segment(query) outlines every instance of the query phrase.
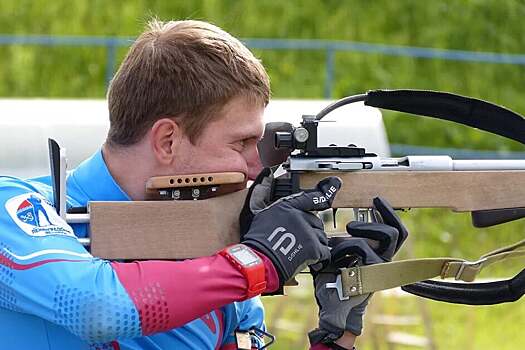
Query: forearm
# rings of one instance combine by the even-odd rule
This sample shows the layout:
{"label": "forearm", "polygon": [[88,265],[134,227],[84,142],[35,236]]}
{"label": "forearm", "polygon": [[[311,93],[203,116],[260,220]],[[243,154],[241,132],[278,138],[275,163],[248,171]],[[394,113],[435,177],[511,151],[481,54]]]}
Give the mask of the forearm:
{"label": "forearm", "polygon": [[[241,272],[236,268],[223,256],[215,255],[213,256],[179,262],[163,261],[148,261],[129,263],[111,263],[117,275],[139,312],[143,334],[150,334],[181,326],[213,310],[233,302],[245,300],[247,293],[247,283]],[[265,262],[268,291],[276,289],[278,278],[273,266],[267,258],[261,256]],[[160,321],[148,312],[152,308],[165,317]]]}

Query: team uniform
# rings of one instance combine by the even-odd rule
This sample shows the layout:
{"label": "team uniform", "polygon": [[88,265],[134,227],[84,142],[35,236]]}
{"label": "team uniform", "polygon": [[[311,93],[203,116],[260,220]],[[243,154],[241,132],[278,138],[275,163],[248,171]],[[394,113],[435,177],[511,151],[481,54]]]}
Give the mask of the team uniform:
{"label": "team uniform", "polygon": [[[0,177],[0,340],[2,348],[19,349],[236,349],[233,335],[236,329],[246,330],[254,327],[264,330],[264,310],[258,297],[242,301],[246,291],[246,282],[243,276],[225,257],[218,255],[179,262],[161,261],[148,261],[128,263],[112,262],[94,257],[78,242],[77,237],[87,237],[88,225],[64,223],[52,206],[52,190],[49,177],[22,180],[11,177]],[[69,174],[67,180],[67,208],[86,206],[89,201],[125,201],[130,200],[111,177],[100,150]],[[275,288],[279,281],[272,265],[268,278],[269,290]],[[262,257],[267,267],[271,265],[266,258]]]}

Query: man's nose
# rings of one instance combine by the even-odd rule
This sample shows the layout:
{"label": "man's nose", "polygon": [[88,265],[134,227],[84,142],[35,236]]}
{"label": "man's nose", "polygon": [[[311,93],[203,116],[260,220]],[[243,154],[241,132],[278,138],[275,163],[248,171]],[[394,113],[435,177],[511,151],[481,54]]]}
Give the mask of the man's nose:
{"label": "man's nose", "polygon": [[256,148],[254,148],[254,152],[250,152],[250,157],[249,157],[247,162],[248,168],[248,180],[255,180],[258,174],[262,171],[263,167],[258,153]]}

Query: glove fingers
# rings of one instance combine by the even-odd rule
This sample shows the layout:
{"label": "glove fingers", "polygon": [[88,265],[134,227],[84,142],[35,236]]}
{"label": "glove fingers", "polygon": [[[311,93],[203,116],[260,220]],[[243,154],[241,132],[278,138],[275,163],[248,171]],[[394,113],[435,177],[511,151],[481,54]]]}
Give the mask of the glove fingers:
{"label": "glove fingers", "polygon": [[394,227],[385,224],[377,223],[369,223],[353,221],[347,224],[346,229],[349,234],[354,237],[359,237],[368,239],[378,243],[378,247],[370,245],[374,251],[384,259],[390,261],[394,255],[396,250],[399,234],[398,230]]}
{"label": "glove fingers", "polygon": [[318,262],[314,264],[310,265],[310,268],[316,272],[318,272],[325,268],[328,263],[330,262],[331,256],[331,252],[328,246],[326,245],[322,245],[319,250],[320,254],[320,256]]}
{"label": "glove fingers", "polygon": [[[257,186],[262,183],[265,178],[270,178],[272,173],[270,168],[264,168],[258,175],[252,185],[251,185],[247,195],[242,209],[239,218],[241,240],[248,231],[251,224],[253,220],[254,215],[254,211],[251,210],[252,204],[252,194]],[[261,197],[261,195],[258,196]]]}
{"label": "glove fingers", "polygon": [[256,186],[258,184],[262,183],[263,179],[267,177],[270,177],[272,174],[271,168],[267,167],[265,168],[263,168],[259,174],[257,176],[252,185],[252,187]]}
{"label": "glove fingers", "polygon": [[251,188],[251,198],[249,204],[251,212],[255,214],[266,207],[270,204],[270,199],[272,179],[271,177],[264,177],[261,182],[257,185]]}
{"label": "glove fingers", "polygon": [[397,214],[395,212],[391,205],[384,199],[380,197],[375,197],[373,201],[374,208],[378,211],[382,218],[384,223],[394,227],[398,230],[399,234],[396,245],[395,252],[397,252],[401,246],[408,236],[408,231]]}
{"label": "glove fingers", "polygon": [[302,212],[301,210],[300,215],[302,215],[307,223],[312,227],[319,230],[324,230],[324,224],[322,220],[316,215],[314,213],[308,212]]}
{"label": "glove fingers", "polygon": [[321,255],[320,260],[322,262],[330,261],[331,257],[331,252],[330,248],[326,245],[323,245],[320,251],[321,251]]}
{"label": "glove fingers", "polygon": [[305,191],[297,195],[292,195],[284,198],[292,207],[305,211],[318,211],[330,209],[336,194],[341,187],[342,181],[337,177],[327,177],[319,182],[316,187],[316,189]]}
{"label": "glove fingers", "polygon": [[317,229],[316,232],[317,237],[322,245],[328,247],[328,241],[329,241],[327,236],[325,232],[321,229]]}
{"label": "glove fingers", "polygon": [[346,323],[345,330],[347,330],[358,336],[362,334],[361,333],[363,328],[363,319],[365,312],[367,306],[372,294],[365,294],[353,298],[360,298],[360,303],[352,309],[347,318]]}
{"label": "glove fingers", "polygon": [[362,260],[362,264],[366,265],[385,262],[373,249],[372,249],[368,243],[365,238],[352,237],[345,240],[332,249],[331,254],[332,258],[332,262],[337,263],[337,261],[343,261],[348,259],[348,256],[357,256]]}

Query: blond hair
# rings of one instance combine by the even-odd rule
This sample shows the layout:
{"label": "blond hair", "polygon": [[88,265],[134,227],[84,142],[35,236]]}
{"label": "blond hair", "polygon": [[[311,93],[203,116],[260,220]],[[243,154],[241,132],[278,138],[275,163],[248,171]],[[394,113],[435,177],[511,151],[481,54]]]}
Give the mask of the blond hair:
{"label": "blond hair", "polygon": [[112,81],[108,93],[110,124],[107,142],[111,145],[125,146],[133,144],[140,140],[157,120],[164,117],[180,117],[181,126],[192,142],[196,140],[208,122],[217,117],[221,108],[234,97],[245,96],[264,107],[268,102],[270,95],[269,78],[260,61],[238,40],[218,27],[206,22],[190,20],[163,22],[154,19],[148,24],[148,28],[133,44]]}

